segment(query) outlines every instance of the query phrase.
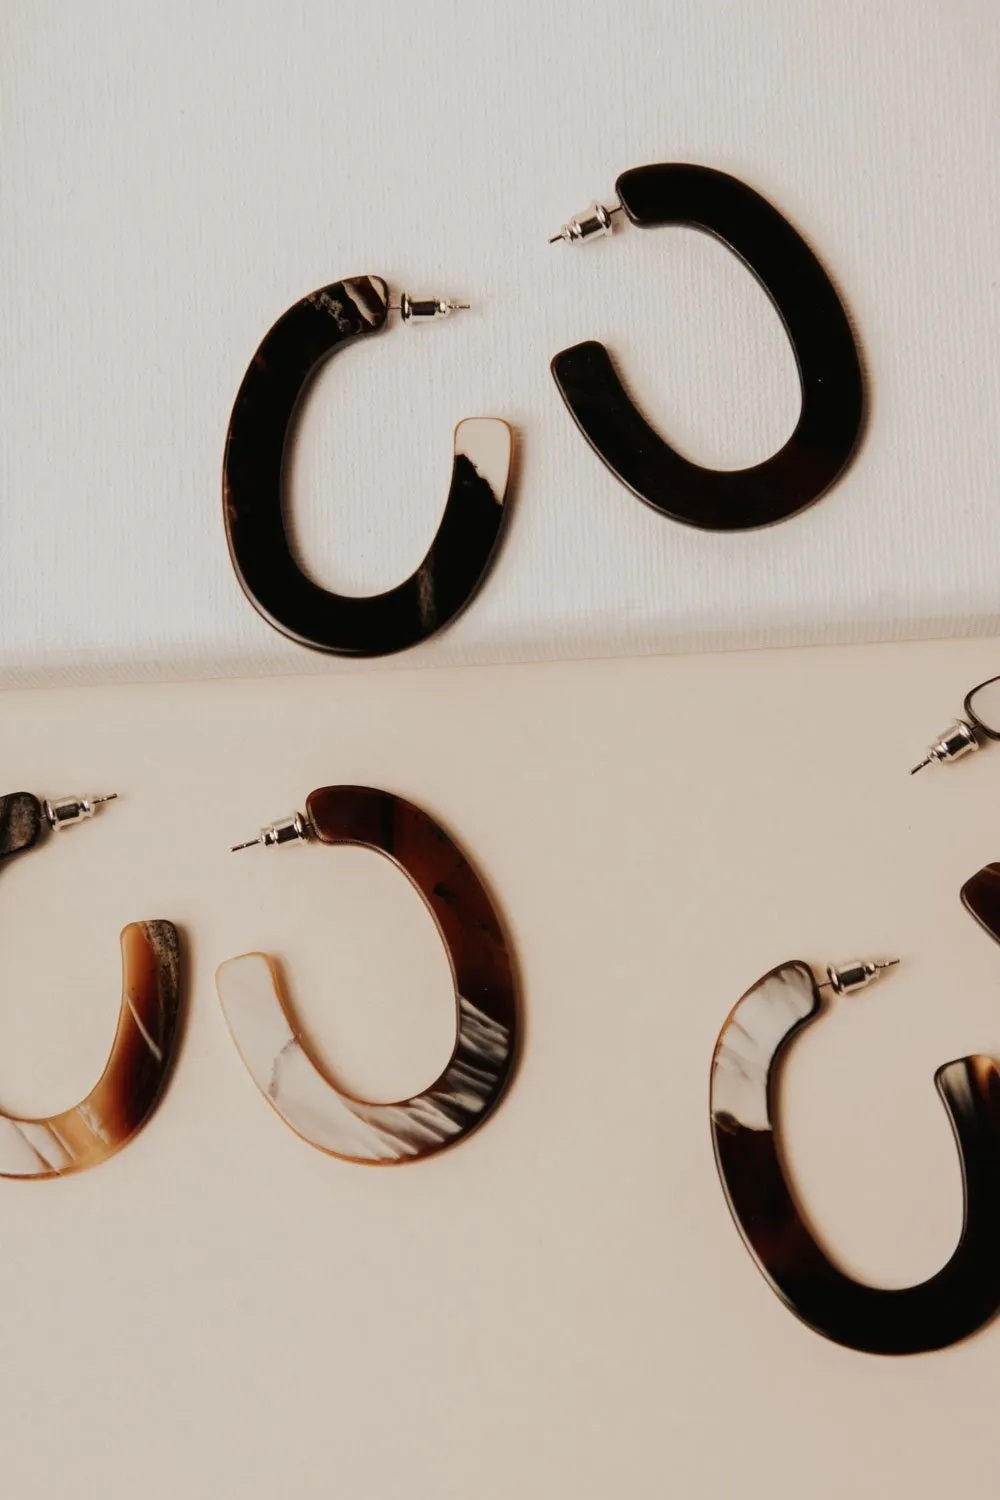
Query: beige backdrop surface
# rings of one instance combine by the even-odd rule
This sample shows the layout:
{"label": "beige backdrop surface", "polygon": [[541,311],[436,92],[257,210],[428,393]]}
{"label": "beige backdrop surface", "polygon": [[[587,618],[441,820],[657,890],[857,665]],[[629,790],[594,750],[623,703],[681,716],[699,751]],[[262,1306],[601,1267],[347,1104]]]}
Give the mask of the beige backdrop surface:
{"label": "beige backdrop surface", "polygon": [[[61,1183],[0,1183],[1,1486],[18,1500],[349,1495],[432,1497],[828,1497],[983,1493],[995,1461],[1000,1325],[946,1353],[894,1362],[846,1352],[805,1331],[770,1294],[739,1242],[717,1185],[707,1123],[707,1072],[715,1035],[732,1002],[767,968],[785,959],[897,954],[904,964],[877,988],[845,1002],[796,1045],[784,1090],[790,1150],[803,1199],[848,1269],[887,1286],[926,1277],[948,1256],[959,1226],[960,1182],[950,1133],[931,1081],[937,1064],[971,1050],[1000,1053],[1000,952],[958,905],[961,881],[1000,852],[1000,750],[911,780],[906,771],[972,683],[1000,667],[998,641],[621,662],[5,694],[0,701],[2,790],[119,791],[119,804],[3,871],[0,913],[0,1100],[16,1111],[47,1112],[82,1096],[104,1062],[120,999],[116,932],[130,918],[171,917],[184,931],[191,1005],[174,1083],[145,1133],[107,1166]],[[514,940],[523,980],[526,1042],[520,1072],[500,1113],[470,1141],[432,1161],[386,1172],[344,1165],[302,1144],[260,1099],[229,1040],[213,990],[217,963],[251,947],[279,955],[315,1044],[346,1083],[382,1098],[425,1085],[448,1052],[451,1022],[447,967],[429,918],[403,878],[371,854],[314,848],[230,856],[227,846],[334,781],[366,781],[416,799],[458,837],[492,887]]]}

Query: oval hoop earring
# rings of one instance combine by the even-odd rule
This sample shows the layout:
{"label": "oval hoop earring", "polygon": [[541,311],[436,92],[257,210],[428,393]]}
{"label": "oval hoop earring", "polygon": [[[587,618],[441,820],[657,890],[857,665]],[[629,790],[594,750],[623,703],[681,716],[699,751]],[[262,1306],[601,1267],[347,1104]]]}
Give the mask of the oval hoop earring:
{"label": "oval hoop earring", "polygon": [[[167,920],[129,923],[122,932],[123,998],[111,1054],[99,1081],[81,1103],[57,1115],[27,1119],[0,1113],[0,1176],[14,1178],[45,1178],[66,1175],[99,1165],[131,1141],[155,1109],[172,1063],[177,1041],[180,1004],[178,935],[175,927]],[[32,849],[47,825],[54,832],[92,816],[97,807],[115,797],[69,797],[43,802],[27,792],[0,796],[0,860]]]}
{"label": "oval hoop earring", "polygon": [[510,1080],[518,1035],[517,995],[512,961],[492,902],[461,850],[425,812],[391,793],[365,787],[332,785],[311,793],[305,811],[262,829],[259,837],[235,848],[274,847],[314,837],[325,844],[356,844],[385,855],[407,875],[432,913],[450,959],[456,989],[456,1038],[451,1058],[437,1081],[419,1095],[394,1104],[369,1104],[340,1091],[320,1069],[284,1003],[273,962],[263,953],[249,953],[223,963],[216,976],[220,1001],[236,1046],[261,1093],[294,1131],[317,1148],[342,1159],[365,1164],[397,1164],[428,1156],[458,1142],[482,1124],[499,1102]]}
{"label": "oval hoop earring", "polygon": [[[806,962],[790,961],[764,975],[737,1003],[719,1035],[711,1070],[711,1121],[716,1163],[729,1208],[748,1251],[771,1289],[804,1324],[838,1344],[870,1354],[902,1355],[944,1348],[972,1334],[1000,1310],[1000,1071],[992,1059],[978,1054],[939,1067],[934,1080],[953,1129],[963,1177],[964,1206],[961,1236],[952,1257],[931,1279],[904,1289],[879,1289],[852,1280],[829,1259],[805,1221],[785,1177],[775,1122],[775,1093],[779,1066],[793,1038],[822,1013],[822,989],[845,995],[868,985],[888,964],[857,961],[827,969],[828,978],[820,985]],[[990,866],[963,887],[962,898],[994,937],[1000,937],[1000,866]]]}
{"label": "oval hoop earring", "polygon": [[[512,455],[512,429],[497,418],[467,418],[455,428],[452,479],[444,514],[429,551],[411,578],[377,596],[347,597],[324,589],[306,577],[292,556],[283,516],[282,494],[286,439],[298,404],[322,362],[348,343],[381,331],[391,310],[387,282],[376,276],[364,276],[329,284],[296,303],[273,326],[257,350],[237,394],[227,434],[223,470],[223,510],[231,561],[246,597],[271,625],[303,646],[333,654],[370,657],[398,652],[420,643],[451,622],[470,601],[487,572],[503,526]],[[397,308],[406,324],[447,315],[468,304],[429,299],[417,300],[404,293]]]}
{"label": "oval hoop earring", "polygon": [[725,531],[750,529],[783,520],[810,505],[832,485],[854,453],[863,422],[863,380],[858,352],[847,316],[829,277],[801,236],[767,200],[735,177],[701,166],[665,162],[625,171],[616,182],[619,204],[610,209],[598,204],[571,220],[552,241],[580,242],[613,232],[612,214],[623,212],[639,228],[684,224],[712,234],[734,252],[759,279],[783,321],[797,361],[803,398],[798,422],[786,445],[764,462],[739,471],[715,471],[686,460],[652,428],[629,397],[603,344],[590,340],[561,351],[551,362],[552,375],[567,407],[591,447],[616,477],[639,498],[669,518],[701,528]]}

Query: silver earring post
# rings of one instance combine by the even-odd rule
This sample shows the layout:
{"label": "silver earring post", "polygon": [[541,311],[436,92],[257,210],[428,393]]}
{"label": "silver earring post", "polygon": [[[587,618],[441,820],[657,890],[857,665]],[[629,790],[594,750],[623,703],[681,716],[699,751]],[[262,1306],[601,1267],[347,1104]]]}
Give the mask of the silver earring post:
{"label": "silver earring post", "polygon": [[231,847],[231,853],[259,846],[266,848],[279,847],[286,844],[309,839],[313,831],[306,817],[298,811],[287,817],[263,827],[256,838]]}
{"label": "silver earring post", "polygon": [[623,206],[619,203],[609,206],[594,202],[585,210],[573,216],[554,236],[550,237],[548,243],[552,244],[564,241],[571,244],[582,243],[590,239],[612,235],[614,227],[612,215],[623,212]]}
{"label": "silver earring post", "polygon": [[418,324],[450,316],[454,311],[469,310],[470,303],[442,298],[416,298],[404,290],[398,303],[389,302],[387,310],[399,312],[404,324]]}
{"label": "silver earring post", "polygon": [[885,970],[899,964],[901,960],[894,958],[886,960],[851,960],[841,964],[826,966],[827,979],[819,984],[817,989],[830,988],[839,995],[852,993],[865,987],[878,977]]}
{"label": "silver earring post", "polygon": [[927,755],[911,769],[911,775],[933,762],[948,764],[981,747],[981,743],[974,726],[965,720],[957,719],[929,748]]}
{"label": "silver earring post", "polygon": [[55,831],[93,817],[98,806],[117,799],[117,792],[98,796],[87,796],[73,795],[50,800],[46,799],[42,805],[43,813],[51,829]]}

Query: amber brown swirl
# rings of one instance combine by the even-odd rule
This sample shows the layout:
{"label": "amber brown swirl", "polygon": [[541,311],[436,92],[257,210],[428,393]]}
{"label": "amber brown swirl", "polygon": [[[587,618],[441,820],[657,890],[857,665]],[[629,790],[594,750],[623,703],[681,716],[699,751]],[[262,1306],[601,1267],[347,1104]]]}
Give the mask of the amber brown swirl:
{"label": "amber brown swirl", "polygon": [[340,1090],[319,1066],[281,996],[273,966],[265,954],[247,954],[222,964],[217,977],[220,999],[237,1048],[259,1089],[290,1127],[315,1146],[343,1159],[370,1164],[394,1164],[425,1157],[456,1143],[482,1124],[504,1094],[514,1063],[518,1026],[516,984],[510,953],[492,902],[462,851],[424,811],[402,799],[369,787],[337,786],[314,791],[307,803],[308,819],[322,842],[355,844],[380,852],[397,864],[422,895],[438,927],[450,959],[455,982],[456,1032],[452,1055],[438,1079],[420,1094],[389,1105],[364,1102]]}
{"label": "amber brown swirl", "polygon": [[122,932],[123,994],[118,1025],[108,1062],[97,1084],[79,1104],[58,1114],[41,1118],[22,1118],[0,1113],[0,1177],[41,1178],[65,1175],[99,1165],[123,1147],[137,1133],[153,1111],[170,1068],[177,1036],[179,1013],[179,964],[177,931],[172,924],[163,920],[129,924]]}
{"label": "amber brown swirl", "polygon": [[783,1164],[775,1118],[775,1096],[780,1064],[792,1038],[821,1013],[821,999],[811,968],[801,961],[787,962],[764,976],[738,1002],[719,1035],[711,1071],[711,1124],[718,1171],[732,1216],[751,1256],[773,1291],[800,1320],[830,1340],[863,1352],[897,1355],[938,1349],[963,1339],[992,1318],[1000,1307],[1000,1073],[992,1059],[977,1054],[940,1067],[934,1079],[954,1132],[964,1186],[963,1224],[956,1250],[937,1274],[916,1287],[880,1289],[853,1280],[829,1258],[812,1233],[790,1187]]}

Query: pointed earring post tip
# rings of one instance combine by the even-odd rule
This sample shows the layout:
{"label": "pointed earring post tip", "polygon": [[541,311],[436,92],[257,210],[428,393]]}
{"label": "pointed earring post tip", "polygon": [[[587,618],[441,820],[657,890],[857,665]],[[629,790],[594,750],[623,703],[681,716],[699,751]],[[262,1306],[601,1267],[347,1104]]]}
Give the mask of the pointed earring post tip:
{"label": "pointed earring post tip", "polygon": [[623,206],[619,203],[609,207],[594,201],[587,209],[573,216],[556,235],[549,238],[550,245],[562,239],[571,244],[584,242],[591,238],[609,235],[613,232],[612,216],[623,211]]}
{"label": "pointed earring post tip", "polygon": [[237,852],[259,845],[266,849],[278,847],[288,843],[308,840],[313,832],[309,819],[298,811],[287,817],[263,827],[256,838],[231,846],[230,852]]}
{"label": "pointed earring post tip", "polygon": [[932,757],[928,755],[910,770],[910,775],[916,774],[921,769],[930,764]]}

